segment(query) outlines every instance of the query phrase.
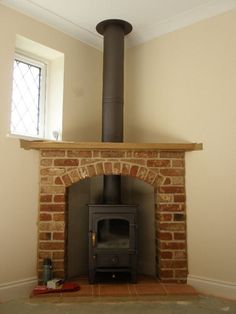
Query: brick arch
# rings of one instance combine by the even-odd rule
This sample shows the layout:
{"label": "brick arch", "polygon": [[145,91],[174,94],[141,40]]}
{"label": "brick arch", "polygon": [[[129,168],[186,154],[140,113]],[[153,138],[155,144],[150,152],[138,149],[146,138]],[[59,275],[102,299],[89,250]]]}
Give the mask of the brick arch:
{"label": "brick arch", "polygon": [[93,151],[65,150],[41,150],[41,156],[40,205],[38,247],[38,267],[39,277],[41,277],[42,269],[42,261],[44,257],[49,257],[53,260],[55,277],[63,277],[66,272],[65,262],[66,242],[66,191],[69,186],[81,180],[101,175],[118,175],[129,176],[143,181],[153,186],[155,195],[156,241],[157,271],[159,278],[165,281],[175,282],[186,281],[187,273],[186,223],[185,212],[184,158],[184,152],[130,151]]}
{"label": "brick arch", "polygon": [[145,182],[146,183],[153,186],[155,189],[159,186],[165,181],[165,177],[157,173],[157,171],[149,169],[149,167],[143,166],[139,164],[132,163],[126,162],[110,162],[104,161],[106,162],[92,163],[81,166],[77,168],[67,170],[66,172],[55,178],[55,184],[59,185],[63,185],[67,187],[81,180],[94,177],[94,176],[107,175],[114,175],[129,176]]}

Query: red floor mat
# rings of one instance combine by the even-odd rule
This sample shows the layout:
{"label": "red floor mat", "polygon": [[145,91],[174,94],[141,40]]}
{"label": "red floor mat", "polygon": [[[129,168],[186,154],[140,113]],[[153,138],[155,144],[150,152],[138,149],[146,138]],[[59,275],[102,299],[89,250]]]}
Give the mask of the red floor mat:
{"label": "red floor mat", "polygon": [[80,286],[76,283],[75,283],[69,282],[71,283],[64,283],[61,288],[53,289],[47,288],[47,286],[37,286],[33,289],[32,294],[33,295],[43,294],[52,293],[69,292],[71,292],[80,290]]}

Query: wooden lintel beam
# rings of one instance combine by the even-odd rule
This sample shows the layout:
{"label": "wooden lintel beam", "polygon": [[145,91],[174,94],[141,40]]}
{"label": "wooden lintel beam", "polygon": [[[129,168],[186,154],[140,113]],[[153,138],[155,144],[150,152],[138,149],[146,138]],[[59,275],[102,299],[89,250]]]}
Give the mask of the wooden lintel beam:
{"label": "wooden lintel beam", "polygon": [[125,142],[121,143],[101,142],[76,142],[54,141],[46,141],[36,140],[32,141],[24,140],[20,140],[20,144],[21,148],[28,149],[34,149],[38,150],[45,149],[70,149],[93,150],[152,150],[175,151],[188,151],[203,150],[203,143],[129,143]]}

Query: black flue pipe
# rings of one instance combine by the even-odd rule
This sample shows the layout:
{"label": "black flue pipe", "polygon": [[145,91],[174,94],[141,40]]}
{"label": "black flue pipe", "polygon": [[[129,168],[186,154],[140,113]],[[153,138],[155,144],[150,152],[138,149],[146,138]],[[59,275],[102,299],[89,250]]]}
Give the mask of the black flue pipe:
{"label": "black flue pipe", "polygon": [[[103,83],[102,106],[102,142],[123,142],[123,114],[124,92],[124,36],[132,31],[132,27],[131,24],[125,21],[116,19],[111,19],[100,22],[96,27],[97,32],[104,36],[103,51]],[[111,175],[109,176],[104,176],[104,188],[103,193],[104,203],[109,204],[121,204],[121,198],[120,185],[121,179],[119,175]]]}

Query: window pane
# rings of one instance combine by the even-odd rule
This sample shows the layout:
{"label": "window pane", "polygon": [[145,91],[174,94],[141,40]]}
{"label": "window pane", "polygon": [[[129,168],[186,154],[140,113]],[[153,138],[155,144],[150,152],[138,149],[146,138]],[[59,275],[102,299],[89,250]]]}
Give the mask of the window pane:
{"label": "window pane", "polygon": [[41,72],[41,68],[31,64],[15,59],[14,63],[13,80],[12,104],[11,113],[11,133],[16,134],[28,135],[33,136],[39,136],[39,125],[40,103],[40,92]]}

